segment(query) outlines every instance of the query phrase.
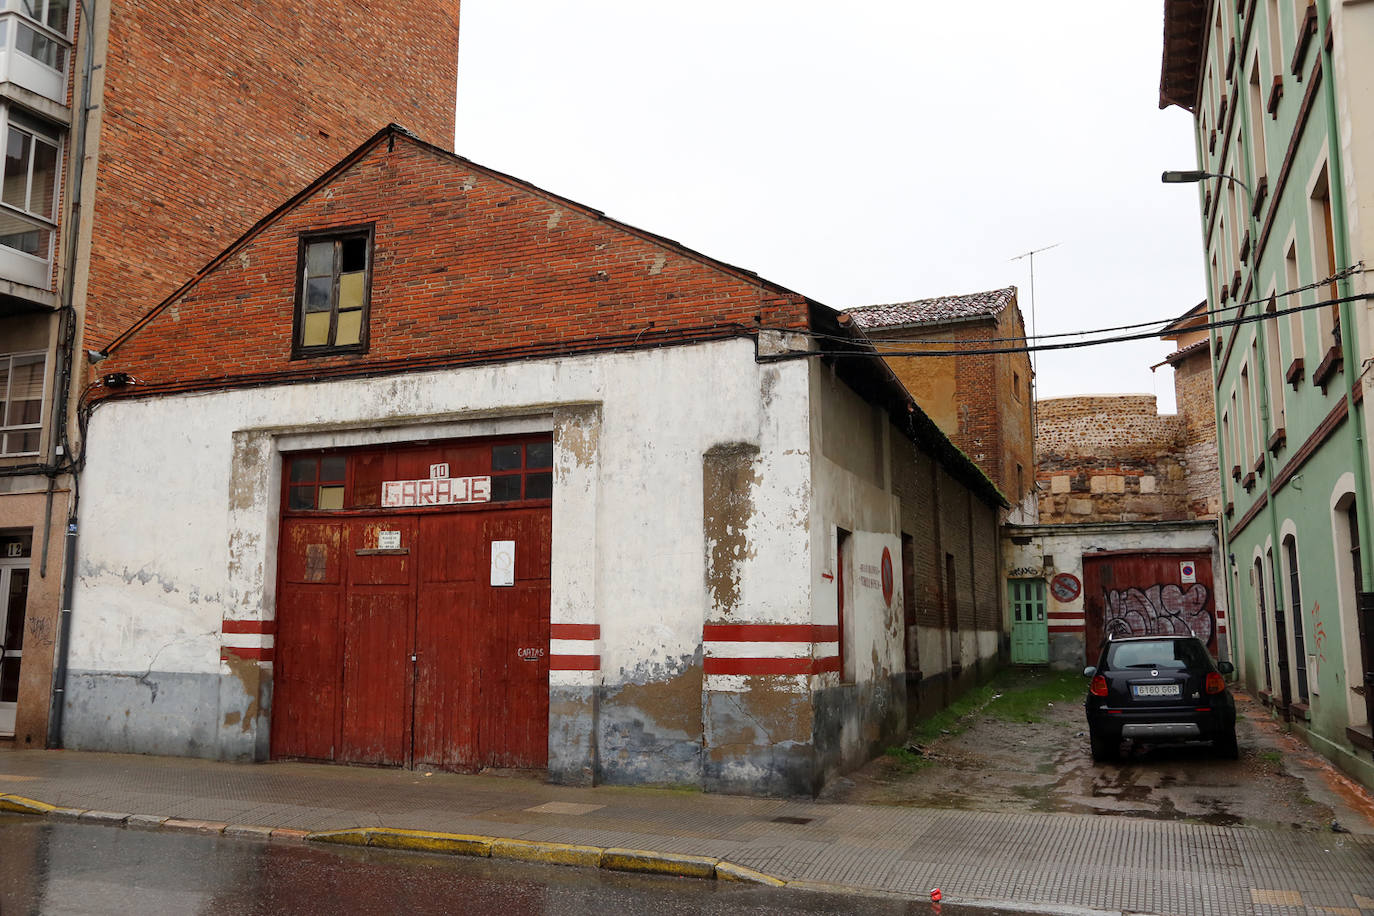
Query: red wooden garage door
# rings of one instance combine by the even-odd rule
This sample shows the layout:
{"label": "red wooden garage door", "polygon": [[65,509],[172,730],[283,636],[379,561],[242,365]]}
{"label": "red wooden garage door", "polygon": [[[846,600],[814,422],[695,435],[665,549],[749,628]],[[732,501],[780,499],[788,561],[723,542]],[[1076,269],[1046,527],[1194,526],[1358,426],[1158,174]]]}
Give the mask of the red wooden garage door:
{"label": "red wooden garage door", "polygon": [[[286,458],[280,543],[276,657],[272,717],[272,756],[382,765],[427,765],[455,769],[546,766],[547,761],[551,444],[546,436],[496,440],[465,440],[401,449],[296,454]],[[492,554],[504,557],[513,543],[514,566],[509,585],[494,584]],[[383,505],[389,484],[414,484],[400,506]],[[433,505],[437,493],[464,493],[476,502]]]}
{"label": "red wooden garage door", "polygon": [[1194,551],[1106,551],[1083,555],[1083,594],[1085,614],[1085,664],[1096,665],[1102,641],[1108,633],[1117,637],[1157,635],[1197,635],[1215,657],[1218,651],[1217,626],[1210,553]]}

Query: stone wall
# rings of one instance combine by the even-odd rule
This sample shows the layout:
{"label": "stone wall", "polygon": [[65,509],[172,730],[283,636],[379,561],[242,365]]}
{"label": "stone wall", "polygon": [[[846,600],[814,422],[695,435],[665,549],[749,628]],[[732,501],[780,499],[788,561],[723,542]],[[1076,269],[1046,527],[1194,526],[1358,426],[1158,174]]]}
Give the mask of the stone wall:
{"label": "stone wall", "polygon": [[1039,489],[1039,515],[1041,524],[1119,521],[1183,520],[1192,517],[1184,421],[1177,415],[1158,415],[1153,395],[1123,395],[1050,399],[1037,402],[1037,481]]}

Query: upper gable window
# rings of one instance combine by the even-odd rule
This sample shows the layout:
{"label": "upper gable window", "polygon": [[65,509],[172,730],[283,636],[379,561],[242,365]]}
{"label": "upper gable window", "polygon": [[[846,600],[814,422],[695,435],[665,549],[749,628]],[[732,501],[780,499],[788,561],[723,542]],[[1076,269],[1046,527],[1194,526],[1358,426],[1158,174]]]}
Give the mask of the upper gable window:
{"label": "upper gable window", "polygon": [[293,355],[299,357],[363,351],[367,350],[373,230],[370,225],[304,236],[300,240]]}

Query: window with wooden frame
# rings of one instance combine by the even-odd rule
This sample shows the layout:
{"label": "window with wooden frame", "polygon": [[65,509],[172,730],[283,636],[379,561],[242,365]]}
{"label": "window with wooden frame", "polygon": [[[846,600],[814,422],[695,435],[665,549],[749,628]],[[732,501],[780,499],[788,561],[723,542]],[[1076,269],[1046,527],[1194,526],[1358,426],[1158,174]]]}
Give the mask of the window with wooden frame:
{"label": "window with wooden frame", "polygon": [[298,358],[367,351],[368,336],[373,237],[373,225],[365,225],[300,236],[299,243],[293,357]]}

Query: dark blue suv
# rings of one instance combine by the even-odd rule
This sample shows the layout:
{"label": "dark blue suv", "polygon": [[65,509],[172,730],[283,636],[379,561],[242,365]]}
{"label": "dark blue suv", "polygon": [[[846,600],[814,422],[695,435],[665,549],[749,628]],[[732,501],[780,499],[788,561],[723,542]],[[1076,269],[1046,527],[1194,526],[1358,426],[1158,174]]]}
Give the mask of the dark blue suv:
{"label": "dark blue suv", "polygon": [[1214,662],[1203,643],[1194,636],[1153,636],[1110,639],[1104,643],[1098,664],[1083,670],[1091,680],[1085,706],[1093,761],[1114,760],[1124,739],[1150,744],[1210,741],[1221,756],[1234,760],[1238,755],[1235,727],[1235,704],[1223,676],[1235,671],[1230,662]]}

